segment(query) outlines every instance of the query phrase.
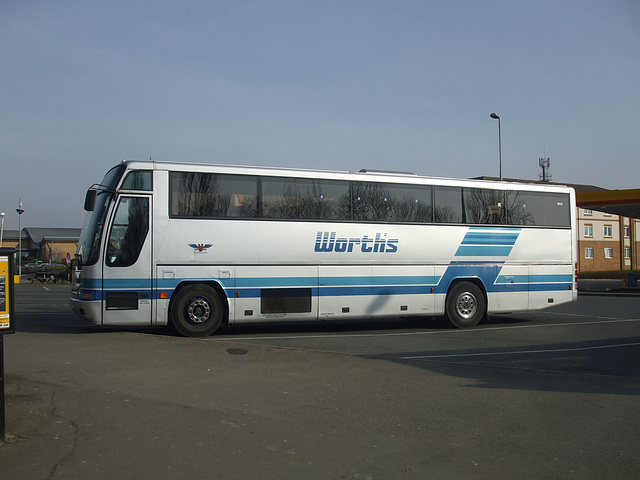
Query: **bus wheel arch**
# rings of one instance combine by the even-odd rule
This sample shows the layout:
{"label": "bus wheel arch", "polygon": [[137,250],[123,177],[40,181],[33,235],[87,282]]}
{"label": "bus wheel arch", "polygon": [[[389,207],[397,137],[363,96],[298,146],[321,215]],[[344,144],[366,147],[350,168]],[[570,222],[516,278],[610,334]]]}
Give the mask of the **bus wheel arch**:
{"label": "bus wheel arch", "polygon": [[445,302],[445,314],[454,326],[461,328],[470,328],[475,326],[487,316],[487,300],[486,291],[483,284],[479,279],[469,278],[462,278],[455,281],[450,285]]}
{"label": "bus wheel arch", "polygon": [[228,322],[228,306],[223,290],[216,283],[200,282],[193,283],[189,282],[178,286],[171,298],[169,309],[169,324],[181,335],[189,337],[202,337],[211,335],[224,323]]}

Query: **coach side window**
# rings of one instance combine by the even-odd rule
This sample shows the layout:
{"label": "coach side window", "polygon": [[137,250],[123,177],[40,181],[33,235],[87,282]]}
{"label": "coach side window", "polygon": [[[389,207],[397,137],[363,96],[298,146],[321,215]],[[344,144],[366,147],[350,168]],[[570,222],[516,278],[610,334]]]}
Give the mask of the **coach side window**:
{"label": "coach side window", "polygon": [[507,208],[507,223],[513,225],[529,225],[555,227],[570,227],[571,223],[571,211],[569,198],[568,194],[549,192],[519,191],[519,192],[507,192],[508,203]]}
{"label": "coach side window", "polygon": [[470,188],[464,188],[464,216],[467,224],[502,224],[503,220],[504,202],[504,196],[503,191],[499,190]]}
{"label": "coach side window", "polygon": [[257,202],[258,182],[257,177],[251,176],[181,172],[170,172],[170,216],[175,217],[192,217],[215,218],[227,217],[236,218],[252,218],[257,216]]}
{"label": "coach side window", "polygon": [[310,220],[350,220],[349,192],[349,183],[344,181],[328,180],[319,179],[262,177],[261,214],[262,218],[281,219]]}
{"label": "coach side window", "polygon": [[462,200],[462,188],[458,187],[442,187],[438,186],[434,188],[434,219],[436,223],[464,223],[463,217]]}

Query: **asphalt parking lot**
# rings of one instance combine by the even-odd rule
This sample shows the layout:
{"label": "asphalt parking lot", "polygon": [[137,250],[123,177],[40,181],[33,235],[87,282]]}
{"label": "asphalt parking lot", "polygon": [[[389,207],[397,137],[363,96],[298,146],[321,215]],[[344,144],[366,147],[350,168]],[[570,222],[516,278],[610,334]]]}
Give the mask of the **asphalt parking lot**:
{"label": "asphalt parking lot", "polygon": [[88,325],[67,310],[68,286],[19,285],[16,292],[17,334],[4,336],[7,440],[0,448],[2,478],[198,478],[324,479],[467,478],[639,478],[640,465],[640,296],[580,296],[579,302],[536,313],[498,316],[472,330],[455,330],[441,319],[388,319],[366,322],[265,324],[234,327],[205,339],[180,338],[163,329],[104,328]]}

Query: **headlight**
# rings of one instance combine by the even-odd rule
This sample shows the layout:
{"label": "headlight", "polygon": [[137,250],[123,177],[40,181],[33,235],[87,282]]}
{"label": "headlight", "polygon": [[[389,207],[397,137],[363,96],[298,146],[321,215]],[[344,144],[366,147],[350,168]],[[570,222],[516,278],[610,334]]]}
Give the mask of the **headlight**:
{"label": "headlight", "polygon": [[95,299],[94,296],[94,292],[90,290],[83,290],[79,289],[77,290],[73,290],[72,293],[72,298],[79,300],[86,301],[92,301]]}

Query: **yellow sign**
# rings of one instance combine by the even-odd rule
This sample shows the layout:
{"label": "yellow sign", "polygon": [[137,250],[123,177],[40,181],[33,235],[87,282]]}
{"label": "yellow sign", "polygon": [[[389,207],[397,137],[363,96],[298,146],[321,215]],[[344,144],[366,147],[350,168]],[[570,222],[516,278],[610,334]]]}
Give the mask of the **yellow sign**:
{"label": "yellow sign", "polygon": [[12,275],[10,262],[12,258],[4,255],[0,255],[0,334],[9,332],[13,332],[11,321],[11,307],[13,303],[11,296],[13,292],[12,285]]}

